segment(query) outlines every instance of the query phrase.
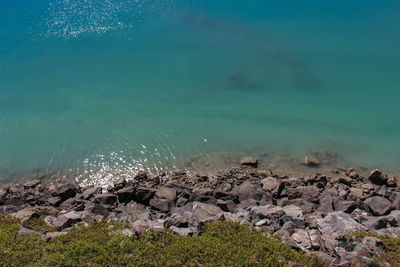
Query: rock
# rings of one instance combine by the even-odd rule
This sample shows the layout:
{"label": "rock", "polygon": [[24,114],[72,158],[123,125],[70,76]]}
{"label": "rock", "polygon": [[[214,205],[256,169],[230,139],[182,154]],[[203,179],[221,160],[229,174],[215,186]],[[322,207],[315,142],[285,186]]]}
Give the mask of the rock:
{"label": "rock", "polygon": [[150,200],[152,199],[154,195],[157,190],[156,189],[140,187],[136,189],[136,193],[134,197],[134,201],[141,204],[145,205],[149,205]]}
{"label": "rock", "polygon": [[101,193],[102,189],[99,187],[92,187],[87,189],[82,192],[82,196],[84,200],[87,200],[91,198],[96,194],[97,194]]}
{"label": "rock", "polygon": [[363,199],[363,189],[357,188],[350,188],[350,196],[354,199]]}
{"label": "rock", "polygon": [[115,192],[115,193],[117,196],[120,203],[129,203],[133,198],[135,194],[135,188],[133,187],[125,187]]}
{"label": "rock", "polygon": [[288,216],[293,220],[304,220],[304,218],[302,210],[297,206],[293,205],[283,206],[283,210],[287,216]]}
{"label": "rock", "polygon": [[219,207],[224,211],[227,212],[234,212],[236,206],[234,202],[231,200],[227,200],[227,201],[219,199],[216,204]]}
{"label": "rock", "polygon": [[47,232],[45,235],[45,239],[48,240],[61,236],[67,234],[67,232]]}
{"label": "rock", "polygon": [[70,183],[66,183],[68,184],[64,184],[58,187],[53,193],[54,196],[57,196],[62,198],[62,200],[67,200],[65,199],[71,198],[75,196],[77,192],[77,190],[74,184]]}
{"label": "rock", "polygon": [[72,211],[70,210],[80,211],[84,209],[84,204],[83,200],[82,200],[78,198],[70,198],[61,203],[59,207],[63,210],[67,210]]}
{"label": "rock", "polygon": [[127,183],[126,179],[122,177],[123,178],[121,178],[114,182],[114,191],[117,191],[123,188],[127,185]]}
{"label": "rock", "polygon": [[353,179],[347,176],[343,176],[339,177],[339,178],[338,182],[344,184],[348,186],[351,186],[353,182]]}
{"label": "rock", "polygon": [[248,166],[256,168],[258,167],[258,160],[252,157],[245,157],[241,159],[240,164],[243,166]]}
{"label": "rock", "polygon": [[55,225],[60,229],[64,229],[72,226],[78,222],[81,221],[81,214],[75,211],[70,211],[70,212],[60,215],[56,218]]}
{"label": "rock", "polygon": [[251,199],[259,200],[261,199],[263,194],[259,188],[255,185],[250,182],[245,182],[240,185],[235,187],[232,191],[232,195],[233,194],[239,197],[240,202],[244,201],[242,200]]}
{"label": "rock", "polygon": [[43,215],[56,215],[58,214],[58,210],[55,208],[51,206],[38,206],[30,208],[32,211],[37,212],[40,216]]}
{"label": "rock", "polygon": [[304,163],[306,166],[315,167],[320,165],[320,160],[313,156],[306,156],[304,159]]}
{"label": "rock", "polygon": [[225,220],[234,222],[238,222],[242,224],[250,221],[250,213],[249,211],[245,211],[241,210],[234,213],[228,213],[228,212],[224,214],[224,216]]}
{"label": "rock", "polygon": [[369,173],[368,179],[374,184],[379,185],[383,185],[387,184],[387,182],[388,178],[382,174],[382,173],[379,169],[375,169]]}
{"label": "rock", "polygon": [[85,211],[95,215],[100,215],[106,217],[110,214],[109,213],[108,209],[103,206],[103,205],[96,203],[89,202],[85,203]]}
{"label": "rock", "polygon": [[95,204],[96,203],[106,205],[111,205],[115,204],[118,200],[118,198],[116,195],[108,193],[104,193],[106,194],[97,194],[93,196]]}
{"label": "rock", "polygon": [[322,218],[322,213],[318,212],[313,212],[315,213],[310,213],[305,215],[304,218],[306,222],[309,226],[311,228],[317,228],[317,220]]}
{"label": "rock", "polygon": [[222,219],[224,214],[222,210],[219,207],[212,204],[207,204],[198,202],[193,204],[193,212],[191,218],[191,225],[196,226],[197,226],[203,223],[208,222],[214,221]]}
{"label": "rock", "polygon": [[148,175],[145,171],[141,170],[136,174],[135,178],[136,180],[141,181],[148,179]]}
{"label": "rock", "polygon": [[183,227],[188,227],[190,219],[190,218],[192,215],[192,213],[190,212],[186,212],[183,214],[177,213],[173,213],[170,217],[166,219],[166,225],[170,226]]}
{"label": "rock", "polygon": [[388,220],[387,216],[377,216],[379,217],[371,216],[365,216],[364,218],[363,216],[361,223],[369,230],[376,230],[384,228],[386,228],[388,224]]}
{"label": "rock", "polygon": [[320,249],[322,241],[320,232],[316,229],[309,229],[308,232],[308,234],[310,238],[312,249]]}
{"label": "rock", "polygon": [[333,205],[334,207],[334,201],[337,196],[335,191],[334,191],[330,189],[325,189],[319,197],[319,200],[320,204],[316,211],[319,211],[325,213],[333,212],[334,210]]}
{"label": "rock", "polygon": [[357,207],[357,203],[354,201],[339,201],[335,204],[334,204],[336,212],[337,211],[342,211],[346,213],[352,213]]}
{"label": "rock", "polygon": [[328,213],[326,217],[317,220],[317,226],[320,232],[331,236],[334,238],[338,238],[343,236],[357,231],[362,231],[367,229],[362,225],[356,221],[348,214],[341,211]]}
{"label": "rock", "polygon": [[397,180],[395,176],[394,175],[390,175],[388,176],[387,185],[390,187],[396,187],[397,185]]}
{"label": "rock", "polygon": [[288,196],[289,200],[295,199],[297,198],[301,198],[307,201],[316,203],[318,202],[318,198],[320,193],[318,188],[315,186],[299,186],[297,187],[288,189]]}
{"label": "rock", "polygon": [[296,242],[296,246],[301,249],[305,251],[311,250],[312,246],[310,238],[310,237],[307,231],[303,230],[299,230],[297,231],[291,235],[291,238]]}
{"label": "rock", "polygon": [[289,200],[285,202],[285,205],[293,205],[297,206],[302,210],[303,214],[310,213],[314,211],[316,207],[316,204],[310,202],[300,198],[295,199]]}
{"label": "rock", "polygon": [[165,186],[161,186],[156,192],[153,199],[150,200],[150,205],[154,208],[163,212],[167,212],[175,205],[174,202],[176,199],[177,194],[175,189],[170,187]]}
{"label": "rock", "polygon": [[11,216],[22,221],[22,222],[28,220],[29,220],[33,218],[38,218],[40,217],[39,213],[29,208],[25,209],[23,209],[15,213],[11,214]]}
{"label": "rock", "polygon": [[45,236],[42,234],[26,228],[25,227],[21,227],[17,234],[18,235],[24,235],[33,236],[37,236],[43,239],[45,239]]}
{"label": "rock", "polygon": [[175,226],[173,226],[169,228],[171,229],[173,233],[183,236],[190,236],[194,234],[196,231],[197,233],[197,229],[193,227],[189,228],[179,228]]}
{"label": "rock", "polygon": [[261,180],[261,184],[263,185],[263,189],[264,191],[268,191],[272,193],[274,197],[278,197],[280,194],[284,186],[284,183],[283,183],[277,179],[272,177],[268,177]]}
{"label": "rock", "polygon": [[29,189],[34,188],[40,184],[42,182],[39,180],[34,180],[26,182],[23,186],[25,189]]}
{"label": "rock", "polygon": [[374,196],[376,197],[371,197],[365,200],[365,203],[368,207],[371,213],[376,216],[380,216],[388,214],[394,207],[393,206],[391,202],[385,198],[378,196]]}
{"label": "rock", "polygon": [[251,210],[250,214],[252,218],[257,218],[264,219],[262,218],[273,219],[279,221],[281,217],[285,215],[285,213],[282,208],[277,206],[271,205],[266,205],[264,206],[258,206],[251,208]]}
{"label": "rock", "polygon": [[62,198],[60,197],[52,197],[48,199],[47,202],[49,205],[58,207],[62,202]]}

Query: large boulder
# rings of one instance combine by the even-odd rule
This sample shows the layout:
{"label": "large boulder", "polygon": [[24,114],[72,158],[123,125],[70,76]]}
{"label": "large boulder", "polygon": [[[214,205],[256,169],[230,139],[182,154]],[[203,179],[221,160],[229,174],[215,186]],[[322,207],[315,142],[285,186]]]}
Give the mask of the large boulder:
{"label": "large boulder", "polygon": [[323,234],[331,236],[334,238],[338,238],[354,232],[359,231],[366,230],[366,228],[362,225],[356,221],[348,214],[341,211],[334,212],[328,213],[326,217],[317,220],[317,226],[320,232]]}
{"label": "large boulder", "polygon": [[371,197],[365,200],[365,204],[366,204],[369,210],[373,215],[378,216],[386,215],[387,214],[394,208],[391,202],[387,199],[383,197],[377,196],[373,196],[375,197]]}

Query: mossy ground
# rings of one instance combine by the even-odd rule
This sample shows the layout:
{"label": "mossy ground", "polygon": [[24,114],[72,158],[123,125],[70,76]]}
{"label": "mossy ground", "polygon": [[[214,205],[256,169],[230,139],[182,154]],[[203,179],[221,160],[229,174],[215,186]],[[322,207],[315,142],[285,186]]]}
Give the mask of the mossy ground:
{"label": "mossy ground", "polygon": [[384,262],[388,263],[392,266],[400,266],[400,238],[394,238],[389,236],[379,235],[375,234],[371,232],[357,232],[347,237],[352,244],[352,242],[361,241],[365,237],[370,236],[379,238],[384,244],[384,248],[379,251],[381,255],[376,255],[374,258],[378,264]]}
{"label": "mossy ground", "polygon": [[[21,225],[19,221],[5,215],[0,215],[0,266],[285,266],[292,263],[297,263],[301,266],[323,266],[321,260],[314,256],[310,256],[292,249],[274,238],[266,236],[251,228],[233,222],[216,222],[205,225],[201,235],[190,237],[178,236],[167,230],[158,233],[150,232],[138,238],[125,236],[121,232],[122,226],[118,225],[111,226],[106,222],[92,223],[88,226],[79,226],[70,231],[65,235],[55,238],[48,242],[37,236],[24,236],[16,235]],[[47,230],[40,221],[35,221],[32,228],[42,232]]]}

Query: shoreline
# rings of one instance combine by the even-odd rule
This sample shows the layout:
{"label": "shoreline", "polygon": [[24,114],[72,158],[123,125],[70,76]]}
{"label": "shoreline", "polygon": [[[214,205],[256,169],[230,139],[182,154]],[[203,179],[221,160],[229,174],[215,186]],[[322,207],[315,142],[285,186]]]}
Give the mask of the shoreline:
{"label": "shoreline", "polygon": [[[21,184],[30,180],[39,180],[45,183],[58,183],[64,181],[73,181],[77,182],[82,186],[87,186],[91,185],[105,187],[112,185],[115,181],[122,177],[128,180],[134,179],[138,172],[142,171],[146,171],[149,175],[156,176],[171,172],[183,170],[190,176],[201,175],[215,176],[222,172],[227,171],[239,165],[241,158],[247,155],[243,153],[219,152],[213,152],[215,153],[194,155],[176,163],[171,162],[158,165],[148,166],[144,165],[136,166],[129,164],[126,166],[121,165],[116,168],[111,167],[106,163],[102,163],[103,167],[99,168],[93,167],[89,168],[79,167],[75,169],[67,168],[50,168],[37,167],[30,170],[20,170],[9,168],[0,171],[0,186],[5,185]],[[280,153],[272,155],[266,153],[252,154],[248,154],[258,160],[258,168],[268,171],[280,176],[308,176],[322,173],[329,175],[339,172],[348,172],[355,171],[363,176],[367,176],[370,169],[380,169],[391,175],[400,176],[400,170],[387,169],[377,164],[366,165],[354,164],[344,159],[335,152],[327,150],[314,150],[308,155],[317,159],[320,163],[312,168],[304,164],[304,158],[284,153]]]}
{"label": "shoreline", "polygon": [[84,187],[75,182],[66,182],[46,185],[39,180],[32,180],[22,185],[5,186],[0,191],[0,213],[8,213],[21,220],[26,220],[41,217],[47,225],[57,228],[56,234],[52,233],[47,238],[68,232],[74,224],[109,219],[127,222],[126,232],[132,235],[141,235],[150,229],[158,231],[167,227],[178,235],[197,235],[205,222],[224,220],[237,222],[255,227],[265,234],[278,237],[286,244],[298,250],[302,250],[309,254],[316,254],[323,258],[326,264],[336,264],[343,266],[347,263],[358,263],[362,266],[375,266],[373,258],[379,251],[375,241],[374,246],[363,239],[351,245],[346,240],[347,236],[357,231],[370,231],[379,235],[389,235],[395,238],[400,238],[400,176],[382,173],[379,169],[369,170],[367,177],[351,168],[337,168],[325,173],[324,160],[312,156],[304,157],[301,167],[310,171],[310,175],[296,175],[280,173],[275,170],[265,168],[257,159],[250,157],[242,158],[240,164],[225,171],[221,171],[211,175],[199,172],[195,174],[177,170],[152,176],[142,170],[132,179],[128,180],[122,177],[106,188],[91,186]]}

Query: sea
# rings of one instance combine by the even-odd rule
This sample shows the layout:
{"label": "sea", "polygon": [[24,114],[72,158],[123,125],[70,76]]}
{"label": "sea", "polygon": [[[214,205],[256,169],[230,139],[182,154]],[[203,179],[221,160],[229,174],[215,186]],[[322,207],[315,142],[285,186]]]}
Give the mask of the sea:
{"label": "sea", "polygon": [[185,167],[188,159],[199,158],[212,161],[215,155],[229,155],[233,157],[267,155],[271,157],[286,155],[300,159],[316,150],[332,151],[351,165],[378,168],[396,172],[400,171],[400,0],[279,0],[0,0],[0,180],[39,170],[75,175],[86,181],[109,181],[122,175],[133,176],[140,170],[155,172]]}

